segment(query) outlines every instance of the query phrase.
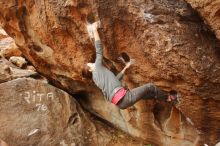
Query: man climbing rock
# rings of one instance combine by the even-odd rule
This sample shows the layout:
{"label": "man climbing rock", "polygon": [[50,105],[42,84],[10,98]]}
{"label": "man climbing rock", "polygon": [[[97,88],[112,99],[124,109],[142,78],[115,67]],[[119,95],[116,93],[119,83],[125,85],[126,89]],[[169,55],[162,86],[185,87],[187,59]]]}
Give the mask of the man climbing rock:
{"label": "man climbing rock", "polygon": [[169,102],[172,101],[176,101],[177,99],[177,92],[173,91],[172,91],[168,94],[156,87],[154,84],[150,83],[141,86],[131,90],[127,90],[123,88],[120,82],[127,68],[128,68],[134,63],[133,59],[126,63],[126,65],[122,71],[116,76],[108,69],[102,64],[103,54],[103,49],[99,35],[97,30],[100,26],[100,21],[95,22],[95,23],[87,25],[87,29],[89,34],[91,38],[94,38],[96,51],[96,58],[95,63],[88,63],[86,64],[84,72],[91,72],[93,80],[97,86],[101,89],[106,99],[110,102],[116,105],[121,109],[125,109],[133,105],[138,101],[141,99],[164,99]]}

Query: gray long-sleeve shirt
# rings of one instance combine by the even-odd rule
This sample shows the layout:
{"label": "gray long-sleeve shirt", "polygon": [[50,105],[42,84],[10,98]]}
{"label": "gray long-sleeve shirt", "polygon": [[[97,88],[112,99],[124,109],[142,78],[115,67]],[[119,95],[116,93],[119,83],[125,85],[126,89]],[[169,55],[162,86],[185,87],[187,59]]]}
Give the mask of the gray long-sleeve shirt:
{"label": "gray long-sleeve shirt", "polygon": [[101,89],[106,99],[111,102],[112,100],[112,98],[117,91],[122,88],[122,86],[119,80],[122,78],[123,74],[121,73],[120,73],[116,76],[108,69],[104,66],[103,66],[102,62],[103,56],[103,48],[101,42],[102,41],[96,41],[95,44],[96,49],[96,53],[95,68],[93,72],[92,71],[93,76],[93,80],[97,86]]}

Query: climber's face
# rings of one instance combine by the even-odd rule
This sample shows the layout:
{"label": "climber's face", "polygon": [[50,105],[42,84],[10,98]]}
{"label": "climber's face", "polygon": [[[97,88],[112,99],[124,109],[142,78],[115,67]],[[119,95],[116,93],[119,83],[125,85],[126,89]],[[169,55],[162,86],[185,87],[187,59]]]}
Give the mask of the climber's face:
{"label": "climber's face", "polygon": [[94,63],[87,63],[87,66],[90,68],[88,69],[91,73],[93,71],[95,67]]}

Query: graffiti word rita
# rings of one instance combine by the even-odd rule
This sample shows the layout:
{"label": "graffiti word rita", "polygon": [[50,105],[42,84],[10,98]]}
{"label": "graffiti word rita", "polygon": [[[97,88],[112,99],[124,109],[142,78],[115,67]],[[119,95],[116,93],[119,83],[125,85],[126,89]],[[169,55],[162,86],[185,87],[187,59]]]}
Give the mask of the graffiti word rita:
{"label": "graffiti word rita", "polygon": [[46,93],[39,92],[33,91],[29,91],[27,92],[23,92],[25,93],[20,95],[25,99],[25,100],[29,105],[32,101],[34,103],[38,102],[38,103],[42,101],[45,101],[52,100],[50,101],[54,100],[54,96],[52,92]]}

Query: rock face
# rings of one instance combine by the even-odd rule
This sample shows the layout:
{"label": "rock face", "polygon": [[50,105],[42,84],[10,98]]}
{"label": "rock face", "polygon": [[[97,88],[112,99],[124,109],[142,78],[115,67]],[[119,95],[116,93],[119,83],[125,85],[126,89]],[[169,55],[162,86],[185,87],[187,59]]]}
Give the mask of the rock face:
{"label": "rock face", "polygon": [[220,39],[220,1],[218,0],[185,0],[189,3],[190,3],[193,8],[197,10],[204,19],[207,24],[211,26],[211,28],[215,33],[217,38]]}
{"label": "rock face", "polygon": [[[80,99],[84,107],[123,130],[135,136],[151,142],[157,145],[178,146],[185,145],[202,145],[205,143],[212,145],[216,144],[219,139],[219,122],[220,118],[219,114],[220,80],[220,54],[218,46],[218,42],[213,35],[203,24],[203,22],[191,8],[183,0],[159,0],[149,1],[117,0],[106,1],[102,0],[96,1],[47,0],[13,1],[7,2],[1,1],[0,22],[9,35],[13,37],[25,57],[35,66],[38,71],[46,76],[56,86],[66,90]],[[178,108],[180,111],[164,103],[157,103],[154,101],[144,101],[137,103],[134,107],[121,111],[113,105],[104,101],[101,93],[91,81],[82,76],[82,70],[84,64],[95,59],[95,53],[93,45],[88,36],[85,27],[86,21],[94,20],[100,19],[103,27],[100,31],[105,49],[105,65],[115,73],[119,72],[124,65],[117,58],[123,54],[136,59],[136,63],[127,73],[124,79],[124,83],[130,88],[134,88],[147,82],[153,82],[161,88],[165,90],[175,89],[181,93],[183,97]],[[214,26],[211,26],[215,31]]]}
{"label": "rock face", "polygon": [[[0,48],[1,55],[0,62],[0,116],[0,132],[1,130],[0,139],[0,146],[8,146],[2,139],[11,145],[16,146],[20,145],[24,146],[35,145],[59,145],[63,146],[74,145],[112,145],[121,146],[128,144],[132,146],[143,145],[143,141],[138,141],[133,139],[129,136],[102,123],[89,115],[84,113],[77,102],[69,95],[63,91],[48,84],[46,79],[42,76],[38,74],[33,66],[26,62],[21,53],[16,46],[12,38],[8,37],[6,33],[0,30],[0,35],[3,34],[3,36],[0,40],[1,47]],[[12,40],[5,43],[5,38]],[[60,109],[61,104],[64,108]]]}
{"label": "rock face", "polygon": [[16,45],[13,39],[7,35],[3,29],[1,27],[0,29],[0,56],[4,56],[4,57],[8,58],[12,56],[21,56],[22,53],[21,52]]}
{"label": "rock face", "polygon": [[22,69],[17,67],[17,66],[14,65],[6,59],[4,58],[0,58],[0,83],[1,83],[12,80],[17,78],[26,77],[34,76],[38,76],[37,72],[29,70]]}
{"label": "rock face", "polygon": [[[112,135],[108,129],[99,124],[98,127],[93,123],[83,111],[78,103],[70,95],[65,92],[46,83],[29,78],[23,78],[14,80],[0,84],[0,137],[11,146],[28,146],[32,145],[41,146],[67,146],[82,145],[80,146],[89,145],[93,146],[102,145],[124,145],[128,143],[132,145],[141,145],[141,142],[135,142],[114,130]],[[112,138],[117,133],[122,136],[120,140]]]}

